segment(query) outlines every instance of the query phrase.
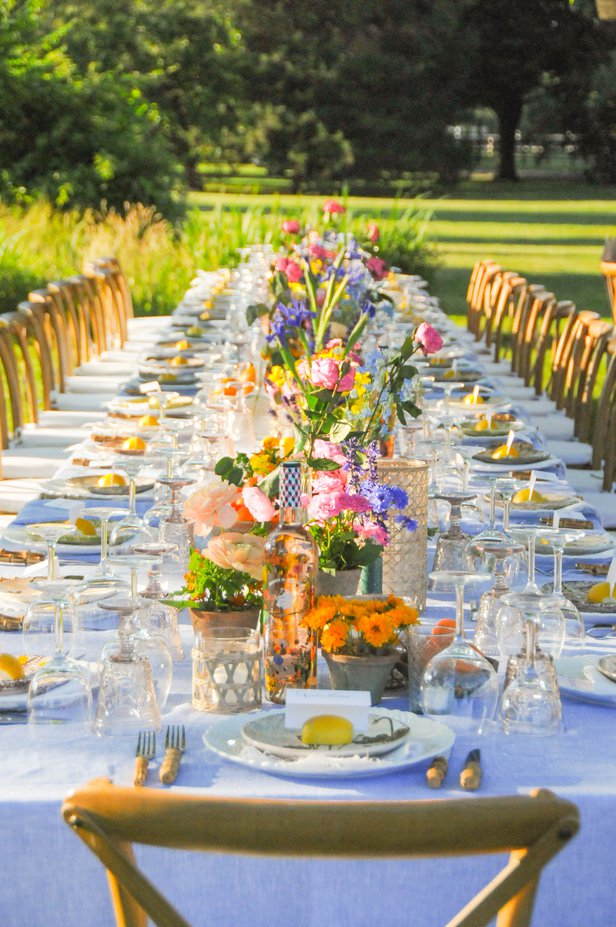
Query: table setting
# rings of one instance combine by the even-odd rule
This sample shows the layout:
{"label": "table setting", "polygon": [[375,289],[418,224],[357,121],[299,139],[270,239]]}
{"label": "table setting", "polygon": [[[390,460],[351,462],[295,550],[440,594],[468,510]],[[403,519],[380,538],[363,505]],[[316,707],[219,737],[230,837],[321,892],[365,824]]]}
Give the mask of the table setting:
{"label": "table setting", "polygon": [[[8,850],[21,839],[31,867],[60,855],[66,872],[78,866],[89,897],[71,898],[65,879],[39,869],[51,907],[49,923],[93,926],[110,911],[103,878],[59,820],[59,804],[69,788],[103,775],[120,784],[253,797],[399,799],[524,792],[542,785],[580,804],[584,826],[572,849],[545,872],[536,922],[576,926],[587,909],[608,924],[610,816],[616,802],[616,573],[615,538],[602,528],[601,514],[568,484],[564,461],[547,451],[524,411],[486,372],[472,339],[443,313],[423,280],[370,264],[374,255],[329,229],[276,255],[267,244],[246,249],[236,268],[198,272],[181,302],[106,403],[107,418],[87,426],[39,497],[27,503],[0,537],[0,721],[2,736],[0,830]],[[476,874],[489,872],[492,863],[482,859],[451,880],[451,899],[435,899],[445,871],[427,860],[411,871],[397,861],[378,866],[379,889],[397,899],[400,880],[412,880],[420,923],[439,924]],[[174,884],[188,915],[198,920],[202,886],[221,918],[233,912],[225,888],[233,863],[219,858],[205,874],[195,859],[170,862],[162,851],[143,850],[158,880]],[[298,925],[314,925],[313,909],[335,906],[337,889],[324,862],[281,861],[281,878],[299,885],[310,903],[296,918]],[[276,899],[262,860],[251,860],[242,871],[252,923],[266,923]],[[37,900],[10,892],[11,927],[36,923]],[[333,867],[349,881],[371,879],[366,863],[346,861]],[[351,904],[354,925],[374,922],[361,890]],[[18,882],[22,863],[8,852],[5,880]],[[571,867],[580,891],[571,899]]]}

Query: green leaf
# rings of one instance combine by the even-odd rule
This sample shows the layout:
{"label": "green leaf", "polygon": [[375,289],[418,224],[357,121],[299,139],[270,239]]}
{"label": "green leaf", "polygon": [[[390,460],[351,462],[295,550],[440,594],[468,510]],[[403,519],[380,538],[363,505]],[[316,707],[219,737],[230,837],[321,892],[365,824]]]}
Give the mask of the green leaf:
{"label": "green leaf", "polygon": [[307,465],[311,468],[318,471],[330,471],[339,469],[340,465],[335,461],[325,458],[308,458]]}
{"label": "green leaf", "polygon": [[399,374],[405,379],[409,379],[417,375],[418,372],[416,367],[411,364],[406,364],[400,367]]}
{"label": "green leaf", "polygon": [[409,335],[405,340],[400,350],[400,354],[403,360],[408,359],[412,355],[414,351],[414,347],[413,336]]}
{"label": "green leaf", "polygon": [[257,318],[260,318],[269,314],[269,308],[265,303],[259,302],[261,303],[251,304],[246,308],[246,317],[248,326],[251,326]]}
{"label": "green leaf", "polygon": [[352,429],[352,425],[343,420],[338,422],[330,429],[329,434],[330,440],[335,443],[340,443],[348,436]]}

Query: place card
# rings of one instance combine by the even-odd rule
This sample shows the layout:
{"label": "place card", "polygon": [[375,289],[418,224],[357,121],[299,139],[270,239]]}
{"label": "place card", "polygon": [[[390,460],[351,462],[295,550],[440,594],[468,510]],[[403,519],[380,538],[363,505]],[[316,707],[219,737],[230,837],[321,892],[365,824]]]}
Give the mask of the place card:
{"label": "place card", "polygon": [[371,704],[370,692],[357,690],[327,690],[286,689],[285,728],[301,729],[306,721],[313,717],[320,715],[335,715],[346,719],[352,723],[355,732],[367,732],[369,723],[369,711]]}
{"label": "place card", "polygon": [[139,385],[138,389],[139,393],[146,395],[153,392],[158,392],[160,389],[160,383],[156,380],[151,381],[147,381]]}

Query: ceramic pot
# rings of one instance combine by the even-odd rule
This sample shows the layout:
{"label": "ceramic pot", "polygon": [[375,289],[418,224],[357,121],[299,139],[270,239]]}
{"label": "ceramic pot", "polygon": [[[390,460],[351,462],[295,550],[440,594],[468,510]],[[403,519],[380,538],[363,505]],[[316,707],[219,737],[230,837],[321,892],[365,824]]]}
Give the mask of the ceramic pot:
{"label": "ceramic pot", "polygon": [[318,595],[339,595],[352,597],[358,594],[362,573],[361,569],[338,571],[335,575],[319,570],[317,581],[317,591]]}
{"label": "ceramic pot", "polygon": [[328,666],[333,689],[348,690],[368,690],[371,694],[371,705],[378,704],[381,700],[391,672],[400,655],[395,652],[387,655],[361,656],[354,656],[322,652]]}
{"label": "ceramic pot", "polygon": [[258,628],[260,609],[256,608],[232,611],[214,611],[193,608],[189,609],[192,623],[195,634],[201,634],[213,629],[230,627],[254,630]]}

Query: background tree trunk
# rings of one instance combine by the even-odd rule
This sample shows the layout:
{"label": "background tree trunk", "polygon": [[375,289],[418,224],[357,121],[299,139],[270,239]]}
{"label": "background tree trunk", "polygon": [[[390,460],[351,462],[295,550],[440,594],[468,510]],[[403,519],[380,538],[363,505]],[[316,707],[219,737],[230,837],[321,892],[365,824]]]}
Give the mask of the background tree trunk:
{"label": "background tree trunk", "polygon": [[515,134],[519,124],[522,108],[522,99],[514,102],[509,101],[504,105],[496,110],[499,122],[500,142],[499,152],[500,156],[498,179],[502,180],[513,181],[519,180],[515,163]]}

